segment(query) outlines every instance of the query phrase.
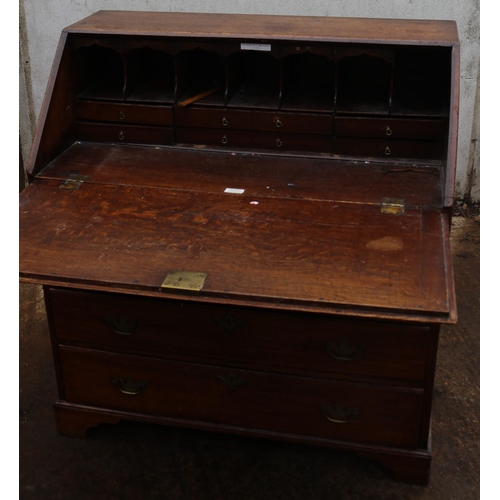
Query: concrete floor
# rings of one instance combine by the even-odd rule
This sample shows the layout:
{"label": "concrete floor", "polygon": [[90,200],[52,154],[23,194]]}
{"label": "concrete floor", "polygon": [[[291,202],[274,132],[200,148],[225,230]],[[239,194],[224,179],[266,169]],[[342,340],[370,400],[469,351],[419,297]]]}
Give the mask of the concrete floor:
{"label": "concrete floor", "polygon": [[90,430],[86,441],[56,434],[52,407],[57,395],[42,292],[38,286],[20,285],[20,499],[117,500],[181,499],[192,500],[275,500],[420,499],[479,499],[479,218],[458,210],[452,226],[452,247],[459,316],[459,324],[442,328],[438,358],[433,411],[433,460],[430,483],[425,487],[408,485],[394,481],[389,472],[376,462],[369,462],[347,452],[161,426],[124,422],[114,426],[102,425]]}

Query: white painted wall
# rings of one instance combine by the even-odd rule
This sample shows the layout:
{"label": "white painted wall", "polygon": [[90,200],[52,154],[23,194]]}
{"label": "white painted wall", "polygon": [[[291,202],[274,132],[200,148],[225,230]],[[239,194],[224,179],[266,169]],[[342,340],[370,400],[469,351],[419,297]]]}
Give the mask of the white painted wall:
{"label": "white painted wall", "polygon": [[27,159],[33,132],[33,120],[37,119],[41,106],[52,62],[61,30],[65,27],[99,10],[125,10],[241,13],[283,15],[301,15],[318,16],[456,20],[461,44],[461,88],[458,156],[456,182],[456,198],[472,195],[476,202],[479,198],[479,154],[478,119],[479,107],[476,103],[478,95],[479,71],[479,0],[307,0],[204,0],[20,0],[21,27],[20,76],[21,89],[20,94],[20,125],[23,154]]}

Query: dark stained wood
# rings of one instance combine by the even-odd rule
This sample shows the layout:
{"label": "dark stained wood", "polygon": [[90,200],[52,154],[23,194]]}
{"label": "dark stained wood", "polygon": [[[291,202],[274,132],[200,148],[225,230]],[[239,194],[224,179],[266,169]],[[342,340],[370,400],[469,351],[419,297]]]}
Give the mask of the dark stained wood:
{"label": "dark stained wood", "polygon": [[455,21],[409,20],[387,19],[317,17],[245,15],[232,14],[135,12],[132,14],[120,11],[100,11],[66,28],[68,33],[107,33],[112,32],[125,35],[149,35],[186,37],[267,39],[271,40],[290,39],[294,40],[339,41],[352,42],[433,45],[458,45],[458,34]]}
{"label": "dark stained wood", "polygon": [[[430,421],[440,323],[457,322],[449,234],[457,144],[459,81],[459,47],[455,22],[308,17],[102,11],[65,29],[58,47],[28,167],[30,184],[20,195],[19,279],[43,284],[59,395],[55,404],[56,424],[60,434],[84,437],[88,427],[126,419],[240,434],[350,450],[386,465],[399,479],[423,484],[428,480],[431,460]],[[160,288],[170,271],[192,271],[208,275],[200,292]],[[387,203],[404,206],[400,213],[385,213]]]}
{"label": "dark stained wood", "polygon": [[[443,250],[443,234],[423,243],[422,214],[416,209],[397,217],[380,213],[380,207],[354,204],[316,203],[312,201],[260,199],[243,195],[188,193],[151,188],[120,187],[87,183],[77,191],[62,190],[56,182],[38,182],[24,190],[20,218],[20,267],[22,276],[34,278],[46,277],[81,283],[111,283],[118,288],[158,290],[168,271],[179,270],[207,272],[209,276],[203,288],[203,294],[221,296],[227,295],[283,302],[389,310],[398,315],[436,314],[445,320],[451,308],[446,291],[447,274],[439,265],[446,257]],[[430,259],[437,274],[431,278],[441,287],[423,290],[430,263],[424,258]],[[439,210],[427,214],[430,221],[440,218]],[[40,210],[48,215],[40,221]]]}
{"label": "dark stained wood", "polygon": [[224,306],[198,305],[165,299],[148,299],[106,294],[79,293],[58,289],[49,289],[54,317],[54,331],[59,342],[98,348],[116,352],[149,354],[158,357],[194,362],[203,359],[204,363],[264,370],[278,369],[282,373],[361,381],[385,380],[397,385],[422,386],[426,372],[426,358],[431,340],[430,328],[423,326],[337,319],[326,316],[282,313]]}
{"label": "dark stained wood", "polygon": [[248,196],[336,201],[374,204],[379,205],[384,197],[405,199],[407,206],[439,208],[442,204],[442,169],[439,163],[428,161],[416,166],[414,162],[395,164],[384,159],[364,162],[292,156],[288,157],[241,153],[208,151],[204,149],[186,151],[180,148],[160,148],[129,145],[86,143],[75,144],[40,173],[40,178],[63,180],[76,173],[89,176],[87,182],[136,186],[155,186],[162,188],[200,192],[221,193],[228,187],[243,188]]}

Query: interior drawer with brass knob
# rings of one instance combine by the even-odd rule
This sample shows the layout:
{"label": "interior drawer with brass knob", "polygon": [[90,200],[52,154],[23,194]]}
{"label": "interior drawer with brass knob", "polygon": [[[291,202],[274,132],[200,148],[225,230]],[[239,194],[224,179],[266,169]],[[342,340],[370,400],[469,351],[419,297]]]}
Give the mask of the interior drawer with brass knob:
{"label": "interior drawer with brass knob", "polygon": [[120,352],[140,353],[189,361],[202,361],[207,364],[221,364],[284,373],[350,380],[390,380],[392,384],[423,386],[428,354],[436,335],[435,331],[426,326],[379,323],[375,321],[351,321],[336,317],[258,310],[243,307],[201,304],[152,298],[129,297],[116,294],[89,293],[50,289],[46,293],[52,307],[52,320],[57,342]]}
{"label": "interior drawer with brass knob", "polygon": [[335,136],[340,137],[362,137],[371,138],[429,140],[445,139],[446,129],[446,124],[445,120],[439,119],[408,119],[386,118],[348,117],[334,117],[334,124]]}
{"label": "interior drawer with brass knob", "polygon": [[173,132],[171,127],[136,126],[123,124],[110,124],[86,122],[75,122],[75,129],[78,140],[100,142],[132,143],[141,144],[169,145],[173,143]]}
{"label": "interior drawer with brass knob", "polygon": [[179,127],[176,130],[176,143],[181,144],[218,146],[230,148],[242,148],[261,149],[284,152],[307,151],[315,153],[331,153],[331,137],[327,135],[311,134],[305,134],[278,132],[267,132],[252,130],[222,130],[209,128]]}
{"label": "interior drawer with brass knob", "polygon": [[389,386],[363,385],[311,378],[291,376],[191,363],[184,363],[149,357],[126,355],[69,347],[59,348],[65,400],[71,403],[185,420],[210,422],[216,426],[223,425],[330,439],[409,448],[416,448],[424,391]]}
{"label": "interior drawer with brass knob", "polygon": [[117,103],[113,103],[84,100],[76,100],[76,119],[82,121],[97,121],[114,122],[128,124],[138,124],[164,126],[172,126],[172,106],[144,105]]}
{"label": "interior drawer with brass knob", "polygon": [[305,131],[309,134],[331,135],[333,131],[333,117],[324,114],[276,112],[235,110],[231,109],[216,109],[197,107],[174,107],[176,125],[183,127],[194,127],[270,131],[303,133]]}
{"label": "interior drawer with brass knob", "polygon": [[443,143],[436,141],[422,141],[386,139],[335,137],[333,141],[333,155],[343,155],[355,157],[398,158],[419,159],[430,159],[441,160],[443,156]]}

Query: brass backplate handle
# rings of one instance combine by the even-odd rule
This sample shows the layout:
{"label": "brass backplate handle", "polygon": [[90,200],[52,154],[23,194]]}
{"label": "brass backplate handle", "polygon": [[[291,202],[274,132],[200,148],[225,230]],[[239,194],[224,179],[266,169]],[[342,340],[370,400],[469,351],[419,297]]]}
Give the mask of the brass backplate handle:
{"label": "brass backplate handle", "polygon": [[228,125],[228,121],[224,116],[222,119],[222,124],[223,126],[227,126]]}
{"label": "brass backplate handle", "polygon": [[112,380],[113,385],[121,392],[128,395],[138,395],[143,392],[146,387],[146,382],[142,381],[135,381],[132,377],[127,377],[124,379],[122,379],[115,377]]}
{"label": "brass backplate handle", "polygon": [[119,134],[119,140],[122,140],[122,142],[125,138],[125,136],[123,131],[120,131]]}
{"label": "brass backplate handle", "polygon": [[228,139],[226,135],[223,135],[222,140],[222,144],[226,144],[228,143]]}
{"label": "brass backplate handle", "polygon": [[120,120],[126,119],[125,118],[125,113],[122,111],[120,111],[119,116]]}
{"label": "brass backplate handle", "polygon": [[364,344],[349,344],[346,339],[341,339],[338,343],[332,342],[326,342],[326,346],[328,351],[332,357],[338,360],[345,361],[350,361],[358,357],[364,349]]}
{"label": "brass backplate handle", "polygon": [[214,316],[212,317],[215,323],[223,328],[229,332],[233,332],[235,328],[236,329],[244,325],[246,321],[246,318],[235,319],[230,314],[226,314],[223,316]]}
{"label": "brass backplate handle", "polygon": [[247,379],[239,378],[234,375],[234,374],[230,373],[226,375],[216,375],[216,379],[222,384],[226,386],[231,392],[233,392],[240,387],[244,386],[247,382]]}
{"label": "brass backplate handle", "polygon": [[105,317],[104,320],[113,331],[115,333],[119,335],[130,335],[137,332],[141,324],[139,321],[134,320],[130,320],[123,316],[117,318]]}
{"label": "brass backplate handle", "polygon": [[390,156],[391,155],[391,151],[388,145],[385,149],[384,152],[386,156]]}
{"label": "brass backplate handle", "polygon": [[281,148],[283,144],[281,140],[279,138],[276,140],[276,144],[279,149],[280,146]]}
{"label": "brass backplate handle", "polygon": [[334,423],[344,424],[356,418],[359,414],[359,409],[355,408],[346,409],[342,404],[338,403],[332,406],[324,405],[320,405],[320,410],[326,417],[330,421]]}
{"label": "brass backplate handle", "polygon": [[387,136],[391,136],[393,132],[392,131],[390,127],[388,125],[386,128],[386,134]]}
{"label": "brass backplate handle", "polygon": [[279,128],[283,125],[282,124],[281,120],[277,119],[275,122],[277,128]]}

